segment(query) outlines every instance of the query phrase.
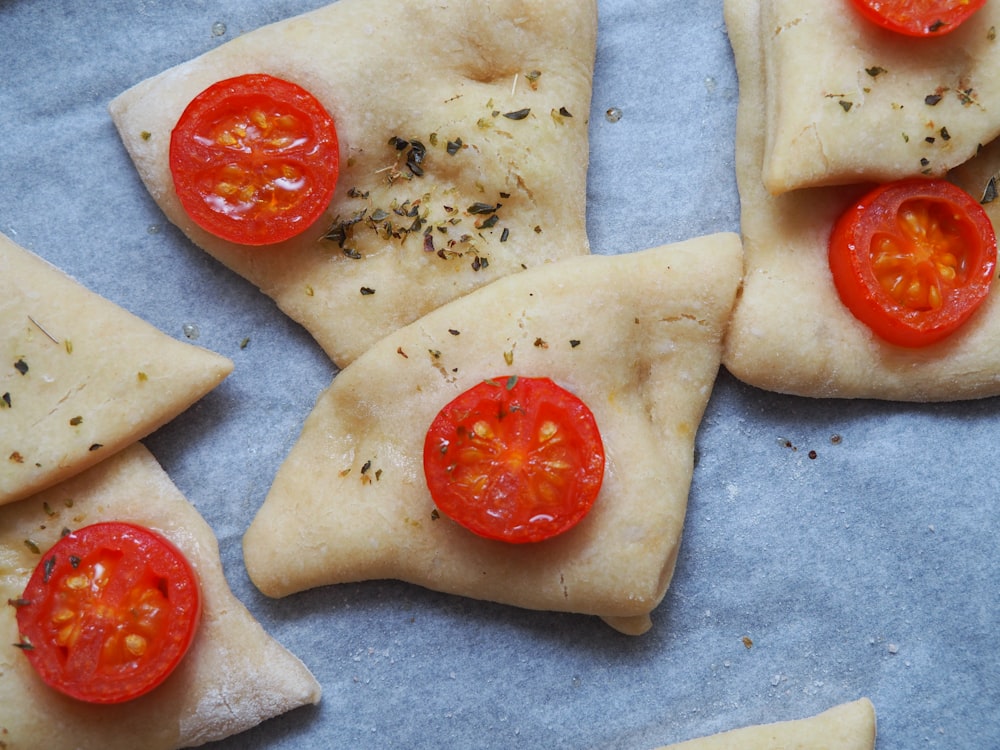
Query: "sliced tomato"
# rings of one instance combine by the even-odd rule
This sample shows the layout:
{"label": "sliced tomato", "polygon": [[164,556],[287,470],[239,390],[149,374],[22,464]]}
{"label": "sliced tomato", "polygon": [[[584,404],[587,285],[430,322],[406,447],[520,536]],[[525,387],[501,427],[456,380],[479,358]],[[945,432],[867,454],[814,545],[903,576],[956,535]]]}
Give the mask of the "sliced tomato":
{"label": "sliced tomato", "polygon": [[829,242],[829,263],[840,298],[850,311],[884,340],[901,346],[918,347],[936,342],[957,330],[986,299],[995,274],[997,246],[994,230],[988,216],[974,198],[948,181],[912,178],[879,186],[854,203],[836,223]]}
{"label": "sliced tomato", "polygon": [[17,605],[16,617],[22,640],[22,650],[44,682],[54,689],[79,700],[103,704],[118,703],[141,696],[161,684],[181,661],[192,641],[200,618],[201,599],[196,575],[186,558],[169,540],[148,529],[119,521],[90,525],[63,537],[42,557]]}
{"label": "sliced tomato", "polygon": [[433,500],[440,512],[480,536],[512,543],[536,542],[558,535],[576,525],[592,508],[602,484],[605,459],[603,444],[593,413],[583,401],[548,378],[508,377],[484,381],[459,395],[439,412],[426,434],[424,449],[425,478]]}
{"label": "sliced tomato", "polygon": [[169,161],[176,194],[185,210],[198,226],[224,239],[246,245],[262,245],[280,242],[304,231],[322,215],[332,199],[339,174],[339,144],[334,119],[312,94],[296,84],[265,74],[248,74],[215,83],[193,99],[180,117],[171,135]]}
{"label": "sliced tomato", "polygon": [[863,16],[875,24],[892,31],[911,36],[939,36],[953,30],[970,17],[985,4],[986,0],[853,0],[854,5]]}

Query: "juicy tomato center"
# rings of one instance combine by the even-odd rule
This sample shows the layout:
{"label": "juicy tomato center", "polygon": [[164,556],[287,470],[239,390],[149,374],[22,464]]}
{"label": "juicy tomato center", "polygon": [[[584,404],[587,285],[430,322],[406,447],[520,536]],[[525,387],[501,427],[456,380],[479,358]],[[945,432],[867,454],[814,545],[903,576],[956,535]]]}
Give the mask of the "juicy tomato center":
{"label": "juicy tomato center", "polygon": [[592,413],[580,399],[546,378],[515,378],[485,381],[457,397],[438,414],[427,433],[424,455],[425,476],[434,502],[443,513],[480,536],[516,543],[540,541],[568,530],[589,512],[603,480],[604,456],[603,445]]}
{"label": "juicy tomato center", "polygon": [[195,137],[203,147],[219,149],[218,163],[203,174],[206,201],[213,210],[229,216],[279,214],[292,208],[302,201],[309,185],[309,178],[304,169],[286,154],[303,149],[309,143],[306,134],[308,125],[294,114],[254,107],[249,110],[228,114],[209,124],[208,133]]}
{"label": "juicy tomato center", "polygon": [[961,215],[957,215],[947,204],[929,199],[914,199],[902,203],[896,222],[897,231],[892,233],[878,232],[874,234],[871,247],[871,262],[873,271],[885,292],[901,306],[913,310],[934,310],[940,308],[954,289],[965,283],[966,249],[970,245]]}

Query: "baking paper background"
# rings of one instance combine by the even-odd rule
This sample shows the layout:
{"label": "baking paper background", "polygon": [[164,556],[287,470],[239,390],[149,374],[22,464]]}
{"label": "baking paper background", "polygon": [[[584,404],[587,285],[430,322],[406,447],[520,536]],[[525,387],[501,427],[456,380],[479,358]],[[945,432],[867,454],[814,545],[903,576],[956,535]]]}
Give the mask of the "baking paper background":
{"label": "baking paper background", "polygon": [[[254,288],[193,246],[165,220],[135,173],[106,111],[109,100],[133,84],[255,28],[320,6],[324,0],[0,1],[0,230],[104,296],[179,339],[196,326],[196,343],[234,359],[236,370],[219,388],[144,442],[217,533],[230,586],[270,633],[309,665],[324,688],[321,705],[297,710],[211,748],[648,748],[749,724],[803,717],[861,696],[871,697],[879,718],[878,750],[1000,747],[1000,650],[997,646],[1000,555],[996,548],[998,400],[932,405],[807,400],[758,391],[721,372],[697,440],[697,461],[683,541],[673,583],[644,637],[621,636],[596,618],[527,611],[445,595],[391,581],[334,586],[274,601],[258,594],[242,567],[241,538],[320,392],[336,371],[312,339]],[[594,253],[622,253],[740,226],[733,160],[737,82],[719,1],[599,0],[600,21],[591,119],[588,232]],[[606,118],[609,107],[622,111],[617,123]]]}

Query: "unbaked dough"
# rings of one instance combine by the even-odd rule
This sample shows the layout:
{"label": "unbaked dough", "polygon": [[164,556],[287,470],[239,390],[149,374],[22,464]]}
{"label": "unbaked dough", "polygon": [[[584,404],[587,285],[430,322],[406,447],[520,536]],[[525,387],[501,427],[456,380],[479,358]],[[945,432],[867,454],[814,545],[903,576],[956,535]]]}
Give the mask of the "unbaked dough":
{"label": "unbaked dough", "polygon": [[885,31],[861,17],[846,0],[743,0],[746,12],[759,8],[761,49],[766,82],[764,99],[766,140],[762,174],[765,185],[774,195],[802,187],[872,181],[883,182],[917,174],[940,176],[974,156],[979,148],[1000,135],[1000,4],[989,2],[956,30],[932,39],[919,39]]}
{"label": "unbaked dough", "polygon": [[852,702],[836,706],[820,714],[808,718],[742,728],[662,747],[656,750],[873,750],[876,737],[876,719],[873,705],[866,697]]}
{"label": "unbaked dough", "polygon": [[[201,247],[272,297],[283,311],[306,328],[338,366],[348,364],[378,339],[447,301],[502,276],[554,260],[588,252],[585,222],[588,128],[597,25],[596,0],[343,0],[326,7],[243,35],[206,54],[134,86],[110,103],[113,119],[145,185],[167,216]],[[246,247],[225,242],[194,226],[174,193],[168,162],[169,133],[193,96],[218,80],[250,72],[268,73],[304,86],[324,104],[336,121],[341,148],[341,174],[329,211],[311,230],[278,246]],[[414,176],[405,164],[413,140],[427,149],[421,176]],[[332,228],[335,239],[322,239]]]}
{"label": "unbaked dough", "polygon": [[[884,343],[850,313],[837,295],[827,260],[828,237],[835,220],[865,186],[847,186],[805,189],[772,196],[761,180],[766,124],[763,107],[765,80],[762,64],[762,40],[760,4],[740,0],[725,0],[725,18],[736,60],[740,91],[737,119],[736,162],[746,267],[742,289],[726,339],[723,363],[732,374],[749,384],[768,390],[813,397],[871,398],[905,401],[942,401],[983,397],[1000,394],[1000,293],[996,284],[981,308],[957,333],[930,347],[908,349]],[[964,185],[974,195],[981,196],[987,179],[980,186]]]}
{"label": "unbaked dough", "polygon": [[20,641],[13,606],[3,605],[0,610],[0,743],[7,750],[43,748],[47,750],[162,750],[199,745],[236,734],[291,709],[320,701],[320,686],[302,662],[271,638],[232,594],[224,578],[216,538],[206,522],[176,488],[146,448],[138,442],[74,478],[20,502],[0,508],[0,603],[19,598],[41,555],[24,542],[28,540],[43,553],[57,541],[63,528],[77,528],[100,521],[115,520],[137,523],[161,533],[181,549],[198,573],[203,599],[202,619],[192,647],[165,683],[144,696],[122,704],[94,705],[72,699],[47,687],[14,644]]}
{"label": "unbaked dough", "polygon": [[233,363],[226,357],[175,339],[83,286],[4,235],[0,235],[0,378],[0,505],[14,501],[54,484],[94,464],[164,425],[216,386],[232,371]]}
{"label": "unbaked dough", "polygon": [[[630,254],[569,259],[508,276],[449,304],[385,338],[340,373],[318,401],[244,539],[245,560],[251,579],[267,596],[281,596],[320,585],[392,577],[442,591],[524,607],[598,615],[623,632],[637,634],[650,628],[650,614],[666,592],[677,556],[692,473],[694,440],[719,368],[720,343],[739,282],[742,251],[736,234],[720,234]],[[425,431],[441,407],[478,381],[512,374],[549,377],[588,403],[601,430],[607,459],[603,487],[590,514],[572,530],[542,543],[514,546],[477,537],[436,512],[423,477],[422,454]]]}

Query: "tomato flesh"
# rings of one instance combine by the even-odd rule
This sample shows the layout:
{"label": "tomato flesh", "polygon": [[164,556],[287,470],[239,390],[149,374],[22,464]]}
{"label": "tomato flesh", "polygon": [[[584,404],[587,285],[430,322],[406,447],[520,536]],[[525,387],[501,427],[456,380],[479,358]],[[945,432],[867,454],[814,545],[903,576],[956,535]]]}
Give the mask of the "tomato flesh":
{"label": "tomato flesh", "polygon": [[309,92],[295,84],[264,74],[250,74],[220,81],[196,96],[182,114],[172,133],[169,162],[176,193],[186,212],[198,226],[224,239],[244,245],[260,245],[278,243],[302,232],[314,223],[328,207],[333,195],[339,174],[339,145],[335,123],[321,103]]}
{"label": "tomato flesh", "polygon": [[948,181],[911,178],[879,186],[855,203],[841,216],[830,235],[829,263],[840,298],[853,314],[887,342],[906,347],[920,347],[937,342],[956,331],[980,306],[989,293],[995,271],[997,250],[995,233],[987,215],[975,199]]}
{"label": "tomato flesh", "polygon": [[605,459],[603,443],[593,414],[583,401],[549,379],[512,376],[481,382],[447,404],[434,419],[425,437],[424,467],[427,484],[437,508],[445,515],[480,536],[512,543],[538,542],[564,532],[576,525],[591,510],[602,484]]}
{"label": "tomato flesh", "polygon": [[953,30],[970,17],[985,4],[986,0],[853,0],[854,5],[861,14],[870,21],[886,29],[906,35],[924,37],[942,35]]}
{"label": "tomato flesh", "polygon": [[161,684],[181,661],[192,641],[200,618],[201,599],[196,576],[187,559],[170,541],[148,529],[119,521],[91,525],[62,537],[47,553],[34,571],[16,608],[23,652],[44,682],[54,689],[82,701],[105,704],[122,702],[141,696]]}

